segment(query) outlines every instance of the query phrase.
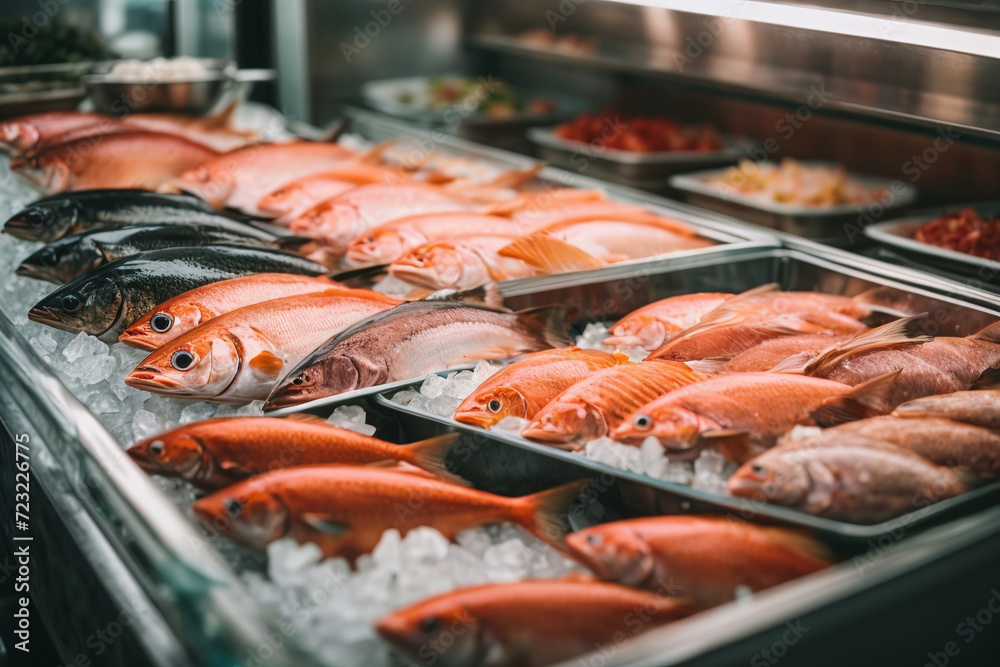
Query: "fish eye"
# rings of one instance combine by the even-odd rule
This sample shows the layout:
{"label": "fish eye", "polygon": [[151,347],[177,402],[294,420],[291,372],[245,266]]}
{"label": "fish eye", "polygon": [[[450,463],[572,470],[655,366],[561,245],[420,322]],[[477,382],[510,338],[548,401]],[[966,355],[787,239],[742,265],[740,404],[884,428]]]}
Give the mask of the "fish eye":
{"label": "fish eye", "polygon": [[496,414],[500,411],[502,405],[500,401],[496,399],[493,399],[488,402],[487,407],[491,413]]}
{"label": "fish eye", "polygon": [[164,442],[160,440],[156,440],[150,443],[148,450],[151,454],[158,457],[163,453],[164,449]]}
{"label": "fish eye", "polygon": [[431,634],[440,631],[441,627],[441,622],[439,618],[432,616],[428,616],[420,620],[419,625],[420,631],[425,634]]}
{"label": "fish eye", "polygon": [[151,317],[150,325],[154,332],[159,333],[164,333],[169,330],[172,325],[172,317],[166,313],[158,312]]}
{"label": "fish eye", "polygon": [[183,371],[191,367],[195,360],[195,358],[193,354],[187,350],[182,349],[174,352],[171,357],[171,364],[176,370]]}
{"label": "fish eye", "polygon": [[231,497],[224,502],[224,510],[230,517],[234,518],[238,517],[244,505],[245,504],[240,501]]}
{"label": "fish eye", "polygon": [[596,547],[602,546],[603,542],[603,538],[600,534],[592,533],[587,536],[586,540],[589,545]]}
{"label": "fish eye", "polygon": [[68,312],[74,312],[80,309],[82,305],[82,302],[78,296],[74,294],[68,294],[61,297],[61,307]]}
{"label": "fish eye", "polygon": [[296,385],[300,385],[303,384],[304,380],[302,376],[297,376],[292,380],[292,384]]}
{"label": "fish eye", "polygon": [[768,475],[769,471],[767,467],[757,464],[756,464],[751,467],[751,472],[755,475],[763,477]]}
{"label": "fish eye", "polygon": [[642,430],[647,430],[651,428],[653,423],[652,418],[647,415],[639,415],[634,419],[633,424],[637,429]]}

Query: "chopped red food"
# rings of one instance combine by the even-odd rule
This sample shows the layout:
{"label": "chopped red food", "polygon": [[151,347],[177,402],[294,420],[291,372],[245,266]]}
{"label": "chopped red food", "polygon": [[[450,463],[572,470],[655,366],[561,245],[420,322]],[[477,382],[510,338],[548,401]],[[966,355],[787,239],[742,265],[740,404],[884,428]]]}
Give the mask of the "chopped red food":
{"label": "chopped red food", "polygon": [[1000,219],[986,220],[973,209],[962,209],[926,224],[916,231],[913,238],[918,241],[1000,262]]}
{"label": "chopped red food", "polygon": [[558,126],[554,133],[561,138],[625,151],[648,152],[683,151],[706,152],[721,150],[723,145],[716,131],[708,126],[685,126],[676,121],[663,117],[631,117],[615,109],[605,109],[599,113],[585,112],[574,119]]}

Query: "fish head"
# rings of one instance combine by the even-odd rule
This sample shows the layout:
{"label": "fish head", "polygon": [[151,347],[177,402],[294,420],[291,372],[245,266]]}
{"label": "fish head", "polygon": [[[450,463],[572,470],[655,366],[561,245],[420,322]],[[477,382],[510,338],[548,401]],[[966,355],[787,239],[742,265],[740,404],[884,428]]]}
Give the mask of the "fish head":
{"label": "fish head", "polygon": [[59,199],[49,201],[43,200],[32,204],[9,219],[4,226],[3,232],[23,240],[49,242],[65,235],[73,224],[77,222],[80,212],[77,204],[67,199]]}
{"label": "fish head", "polygon": [[103,263],[104,257],[96,245],[87,238],[68,237],[53,241],[30,255],[17,267],[16,274],[62,284],[94,269]]}
{"label": "fish head", "polygon": [[441,651],[435,653],[435,657],[443,667],[452,667],[483,664],[491,645],[484,627],[487,621],[463,604],[441,597],[424,601],[410,607],[395,611],[377,621],[374,628],[382,638],[409,656],[422,658],[422,650],[429,646],[441,647]]}
{"label": "fish head", "polygon": [[99,336],[112,329],[122,316],[125,303],[125,298],[112,274],[98,271],[80,277],[64,285],[38,302],[28,313],[29,319],[55,328],[77,333],[82,331],[95,336]]}
{"label": "fish head", "polygon": [[607,434],[608,426],[604,416],[600,410],[586,402],[569,402],[556,399],[536,415],[535,419],[521,434],[526,438],[542,442],[555,444],[575,442],[584,442]]}
{"label": "fish head", "polygon": [[639,315],[627,318],[615,326],[612,330],[612,335],[605,340],[604,344],[624,347],[631,346],[640,346],[649,350],[659,347],[664,341],[667,335],[664,324],[655,318],[644,315]]}
{"label": "fish head", "polygon": [[528,418],[528,405],[524,396],[514,388],[506,386],[490,387],[483,391],[474,393],[465,399],[459,406],[454,415],[454,419],[460,422],[474,425],[484,428],[489,428],[509,416]]}
{"label": "fish head", "polygon": [[261,476],[226,488],[197,500],[191,507],[208,531],[221,533],[234,540],[252,548],[262,550],[271,542],[282,537],[288,532],[291,514],[280,498],[269,488],[267,476]]}
{"label": "fish head", "polygon": [[399,231],[392,229],[381,229],[363,233],[351,240],[347,247],[346,258],[351,265],[359,267],[389,264],[404,254],[407,249],[407,245],[403,236]]}
{"label": "fish head", "polygon": [[0,123],[0,147],[9,152],[16,155],[27,152],[36,146],[40,138],[40,132],[34,124],[25,120],[14,120]]}
{"label": "fish head", "polygon": [[469,288],[490,282],[491,276],[481,257],[469,249],[462,246],[444,242],[440,242],[419,247],[404,255],[391,264],[389,271],[395,276],[412,284],[435,289],[456,289]]}
{"label": "fish head", "polygon": [[645,406],[634,412],[609,434],[610,438],[630,443],[640,443],[650,436],[656,437],[673,459],[676,455],[691,451],[697,446],[701,432],[718,427],[706,420],[696,413],[681,406],[671,404],[656,406]]}
{"label": "fish head", "polygon": [[[39,189],[49,193],[62,192],[68,188],[73,170],[68,162],[58,153],[54,151],[45,151],[40,154],[12,161],[10,165],[11,170],[16,172],[28,180]],[[67,156],[75,162],[83,158],[78,154],[70,151]]]}
{"label": "fish head", "polygon": [[235,381],[241,367],[241,346],[235,337],[228,332],[220,335],[215,329],[208,331],[193,331],[154,351],[124,378],[124,383],[132,387],[156,393],[195,398],[219,396]]}
{"label": "fish head", "polygon": [[656,564],[652,550],[646,540],[635,530],[625,525],[610,524],[590,528],[567,535],[566,542],[572,556],[590,569],[601,579],[614,581],[631,586],[638,586],[652,575]]}
{"label": "fish head", "polygon": [[301,184],[295,183],[291,183],[262,196],[258,201],[256,205],[259,210],[265,213],[278,216],[283,215],[293,210],[303,200],[307,190]]}
{"label": "fish head", "polygon": [[136,443],[127,449],[127,453],[142,469],[151,474],[176,475],[190,480],[197,478],[201,473],[206,472],[206,450],[201,440],[187,429],[177,429]]}
{"label": "fish head", "polygon": [[364,376],[350,356],[342,354],[336,354],[323,357],[315,363],[295,368],[273,389],[262,407],[266,410],[270,410],[302,404],[317,399],[335,395],[358,388]]}
{"label": "fish head", "polygon": [[133,347],[153,351],[196,327],[209,318],[197,305],[182,303],[174,304],[162,304],[143,316],[124,331],[119,337],[119,341]]}
{"label": "fish head", "polygon": [[292,232],[311,238],[322,240],[323,244],[342,253],[354,237],[364,230],[366,226],[361,211],[353,204],[336,201],[325,201],[313,207],[291,222],[289,227]]}
{"label": "fish head", "polygon": [[160,191],[180,191],[188,193],[200,198],[216,208],[222,208],[236,187],[236,179],[235,175],[238,165],[227,163],[221,167],[217,165],[203,165],[184,173],[179,177],[162,184]]}
{"label": "fish head", "polygon": [[785,455],[770,455],[758,457],[745,463],[731,476],[726,485],[729,494],[738,497],[790,506],[799,506],[809,495],[813,484],[803,452],[790,451]]}

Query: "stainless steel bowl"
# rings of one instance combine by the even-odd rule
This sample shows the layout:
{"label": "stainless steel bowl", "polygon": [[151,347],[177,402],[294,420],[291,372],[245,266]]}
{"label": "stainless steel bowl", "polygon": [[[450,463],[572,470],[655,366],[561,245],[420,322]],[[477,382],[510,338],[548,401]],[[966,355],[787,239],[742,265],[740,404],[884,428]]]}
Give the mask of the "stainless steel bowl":
{"label": "stainless steel bowl", "polygon": [[207,114],[238,96],[247,94],[254,82],[274,80],[276,74],[274,70],[266,69],[238,70],[232,61],[217,59],[202,59],[208,74],[197,79],[175,81],[129,81],[112,78],[108,73],[114,63],[103,65],[100,71],[94,71],[84,76],[82,80],[96,111],[113,114],[119,116],[134,112],[172,112],[198,115]]}

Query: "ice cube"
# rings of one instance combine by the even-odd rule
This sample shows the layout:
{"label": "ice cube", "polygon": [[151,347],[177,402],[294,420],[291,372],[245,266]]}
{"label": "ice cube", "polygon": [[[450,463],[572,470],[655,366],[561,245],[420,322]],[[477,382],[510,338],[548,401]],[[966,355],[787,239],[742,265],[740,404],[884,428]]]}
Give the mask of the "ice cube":
{"label": "ice cube", "polygon": [[500,370],[501,366],[485,360],[482,360],[478,362],[473,371],[473,376],[477,383],[480,384]]}
{"label": "ice cube", "polygon": [[450,580],[455,587],[467,587],[485,583],[487,580],[481,559],[482,554],[476,555],[460,545],[450,545],[448,556],[448,569]]}
{"label": "ice cube", "polygon": [[182,409],[179,418],[179,424],[187,424],[205,420],[211,418],[219,407],[215,404],[200,402],[188,405]]}
{"label": "ice cube", "polygon": [[61,372],[67,377],[77,380],[84,385],[90,385],[98,383],[106,379],[114,370],[113,364],[108,363],[110,354],[108,346],[97,338],[89,335],[81,331],[63,350],[62,355],[67,363],[60,368]]}
{"label": "ice cube", "polygon": [[637,472],[643,472],[642,455],[640,448],[623,444],[606,437],[602,437],[587,442],[584,451],[586,457],[612,466],[619,469]]}
{"label": "ice cube", "polygon": [[609,333],[608,328],[602,323],[588,323],[581,335],[577,337],[576,344],[578,347],[586,349],[600,349],[610,351],[612,348],[603,344],[603,340],[608,337]]}
{"label": "ice cube", "polygon": [[494,425],[491,430],[512,435],[519,436],[531,422],[526,419],[514,416],[507,416]]}
{"label": "ice cube", "polygon": [[401,538],[398,529],[389,529],[384,532],[379,542],[372,553],[372,558],[376,567],[387,570],[391,572],[398,572],[400,568],[402,555],[401,550]]}
{"label": "ice cube", "polygon": [[133,417],[132,426],[133,437],[134,441],[144,440],[159,433],[163,430],[156,414],[147,410],[138,410]]}
{"label": "ice cube", "polygon": [[530,554],[521,540],[515,538],[507,540],[499,544],[489,547],[485,553],[483,559],[487,577],[491,582],[506,583],[517,581],[527,576],[529,569]]}
{"label": "ice cube", "polygon": [[692,488],[725,496],[725,482],[739,466],[727,459],[720,453],[712,449],[705,449],[694,462],[694,474],[691,484]]}
{"label": "ice cube", "polygon": [[294,540],[290,538],[281,538],[270,543],[267,548],[268,564],[268,574],[271,580],[282,586],[290,586],[304,583],[306,570],[310,566],[319,563],[322,557],[322,552],[319,546],[311,542],[300,545]]}
{"label": "ice cube", "polygon": [[404,566],[415,562],[440,560],[446,557],[449,545],[449,541],[439,532],[433,528],[426,526],[422,526],[408,532],[401,544],[401,556]]}
{"label": "ice cube", "polygon": [[402,405],[411,405],[416,397],[417,399],[421,394],[409,389],[396,392],[391,398],[392,401]]}
{"label": "ice cube", "polygon": [[430,372],[426,377],[420,388],[420,393],[429,398],[438,398],[443,394],[448,382],[447,378]]}
{"label": "ice cube", "polygon": [[336,408],[327,420],[329,424],[364,435],[371,436],[377,431],[375,426],[366,424],[366,411],[360,406],[341,406]]}
{"label": "ice cube", "polygon": [[638,362],[644,360],[651,352],[640,346],[620,347],[617,351],[626,355],[631,362]]}
{"label": "ice cube", "polygon": [[492,542],[491,538],[485,530],[481,528],[475,528],[462,531],[456,535],[456,542],[468,552],[477,558],[481,558],[487,549],[491,546]]}

